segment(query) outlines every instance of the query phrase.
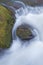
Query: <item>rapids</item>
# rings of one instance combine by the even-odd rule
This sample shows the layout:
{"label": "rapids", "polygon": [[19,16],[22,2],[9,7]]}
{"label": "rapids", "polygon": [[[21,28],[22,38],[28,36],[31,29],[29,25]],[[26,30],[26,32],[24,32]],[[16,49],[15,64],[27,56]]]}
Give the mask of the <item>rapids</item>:
{"label": "rapids", "polygon": [[[24,8],[22,7],[17,10],[14,9],[16,8],[14,8],[10,6],[12,9],[16,11],[15,12],[16,14],[15,13],[16,19],[16,21],[13,27],[12,32],[12,38],[13,38],[11,47],[8,49],[3,52],[5,53],[1,53],[0,51],[0,65],[43,65],[43,7],[36,7],[38,6],[34,7],[28,6],[24,6]],[[29,41],[25,41],[25,42],[19,39],[16,35],[16,31],[17,27],[21,25],[22,24],[28,24],[32,29],[32,33],[36,36],[34,38]],[[6,43],[7,43],[7,42],[6,41]],[[23,44],[23,45],[22,46],[22,44]],[[14,12],[14,11],[13,11],[13,12]]]}

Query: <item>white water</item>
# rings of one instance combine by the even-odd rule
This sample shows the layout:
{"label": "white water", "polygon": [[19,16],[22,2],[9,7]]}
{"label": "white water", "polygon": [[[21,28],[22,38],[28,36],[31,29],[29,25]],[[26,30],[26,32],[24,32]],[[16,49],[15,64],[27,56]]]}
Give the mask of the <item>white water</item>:
{"label": "white water", "polygon": [[[13,28],[12,33],[13,38],[12,45],[9,49],[5,51],[4,55],[0,56],[0,65],[43,65],[43,7],[37,7],[33,8],[35,7],[31,7],[29,6],[28,8],[28,5],[25,9],[21,8],[16,11],[16,23],[15,23]],[[24,42],[19,39],[16,37],[15,36],[15,32],[18,26],[22,24],[28,24],[32,29],[33,34],[35,35],[35,38],[34,38],[29,41]],[[7,42],[6,41],[6,43],[7,43]],[[22,45],[23,44],[25,45]]]}

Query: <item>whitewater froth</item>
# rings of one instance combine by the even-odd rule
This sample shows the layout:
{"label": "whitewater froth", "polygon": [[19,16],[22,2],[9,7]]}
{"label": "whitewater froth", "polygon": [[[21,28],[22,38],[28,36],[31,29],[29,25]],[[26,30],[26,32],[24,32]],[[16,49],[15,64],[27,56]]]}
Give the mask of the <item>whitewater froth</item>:
{"label": "whitewater froth", "polygon": [[[19,8],[16,12],[15,17],[16,15],[16,21],[12,30],[12,38],[13,36],[12,46],[7,50],[6,51],[2,58],[0,58],[0,65],[43,65],[43,7],[32,7],[28,6],[24,8]],[[32,39],[32,40],[24,42],[19,39],[16,35],[16,32],[15,32],[18,26],[22,25],[20,24],[28,24],[32,29],[33,34],[35,34],[35,38]],[[25,45],[27,44],[28,42],[28,45]],[[22,45],[23,43],[24,45]],[[25,44],[24,44],[24,43],[25,43]]]}

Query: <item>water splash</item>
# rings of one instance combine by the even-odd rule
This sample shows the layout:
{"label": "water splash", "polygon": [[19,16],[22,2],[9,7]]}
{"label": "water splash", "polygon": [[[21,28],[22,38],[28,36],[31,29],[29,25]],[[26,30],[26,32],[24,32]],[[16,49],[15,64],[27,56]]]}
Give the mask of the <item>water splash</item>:
{"label": "water splash", "polygon": [[[0,65],[43,65],[43,7],[30,7],[30,6],[26,6],[25,8],[20,8],[17,10],[15,15],[16,16],[16,23],[14,25],[13,29],[12,29],[12,37],[13,37],[12,46],[9,49],[5,51],[4,55],[0,58]],[[21,24],[28,24],[32,28],[33,34],[35,34],[35,38],[29,41],[24,42],[20,40],[18,37],[16,37],[16,32],[15,32],[18,26],[20,26]],[[28,45],[26,45],[28,43]],[[22,44],[24,44],[23,46]],[[13,8],[14,9],[14,8]],[[16,38],[15,37],[16,37]],[[14,38],[15,38],[15,39]]]}

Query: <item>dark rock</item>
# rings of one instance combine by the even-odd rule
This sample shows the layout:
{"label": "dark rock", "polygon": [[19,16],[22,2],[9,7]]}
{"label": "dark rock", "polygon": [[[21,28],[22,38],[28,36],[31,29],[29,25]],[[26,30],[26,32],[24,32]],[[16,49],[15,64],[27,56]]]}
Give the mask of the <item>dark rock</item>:
{"label": "dark rock", "polygon": [[38,6],[43,5],[43,0],[0,0],[0,2],[3,2],[13,6],[13,2],[16,1],[21,1],[28,5],[35,6],[40,5]]}
{"label": "dark rock", "polygon": [[22,40],[29,40],[33,38],[33,35],[31,30],[29,26],[25,25],[22,25],[18,27],[16,31],[16,35]]}

